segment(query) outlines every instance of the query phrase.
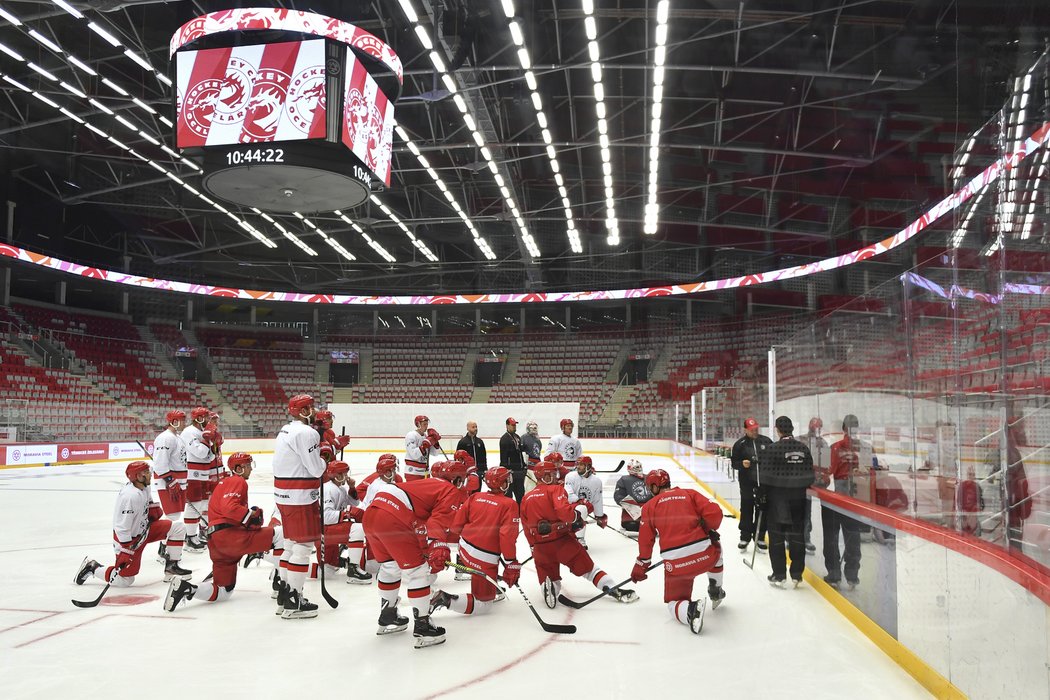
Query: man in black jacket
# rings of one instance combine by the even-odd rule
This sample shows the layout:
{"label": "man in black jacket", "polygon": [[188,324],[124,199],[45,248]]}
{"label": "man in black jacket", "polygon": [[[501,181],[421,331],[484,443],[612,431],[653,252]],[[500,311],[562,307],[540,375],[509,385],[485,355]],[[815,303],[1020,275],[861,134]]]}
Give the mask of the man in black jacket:
{"label": "man in black jacket", "polygon": [[767,578],[772,585],[779,586],[786,580],[785,539],[787,540],[791,561],[790,573],[796,587],[801,583],[805,562],[804,532],[807,506],[806,490],[814,482],[813,459],[808,447],[793,437],[793,422],[786,416],[780,416],[774,421],[779,440],[765,447],[760,456],[762,460],[762,487],[767,500],[766,510],[769,532],[769,558],[773,573]]}
{"label": "man in black jacket", "polygon": [[506,431],[500,439],[500,465],[511,471],[511,491],[516,501],[520,504],[525,492],[526,463],[524,457],[526,451],[521,439],[516,432],[517,421],[511,417],[506,419]]}
{"label": "man in black jacket", "polygon": [[[759,456],[761,449],[772,442],[769,438],[760,434],[758,422],[753,418],[747,418],[744,423],[745,433],[733,446],[731,453],[731,464],[733,469],[737,471],[737,479],[740,491],[740,520],[739,525],[740,537],[739,550],[746,550],[748,543],[755,537],[757,547],[764,550],[766,524],[756,500],[756,493],[761,480]],[[758,536],[754,537],[757,524]]]}
{"label": "man in black jacket", "polygon": [[457,445],[457,450],[464,450],[470,454],[474,460],[477,468],[477,475],[482,481],[487,469],[487,454],[485,445],[483,440],[477,436],[478,428],[476,421],[469,421],[466,425],[466,433],[459,441]]}

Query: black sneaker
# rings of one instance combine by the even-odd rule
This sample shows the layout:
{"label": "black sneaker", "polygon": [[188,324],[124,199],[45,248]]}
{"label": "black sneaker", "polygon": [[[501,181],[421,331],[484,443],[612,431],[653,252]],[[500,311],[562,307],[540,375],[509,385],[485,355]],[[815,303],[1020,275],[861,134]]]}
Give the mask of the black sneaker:
{"label": "black sneaker", "polygon": [[171,581],[174,579],[189,579],[192,575],[192,571],[181,567],[178,562],[169,561],[166,566],[164,572],[164,581]]}
{"label": "black sneaker", "polygon": [[282,619],[305,619],[317,617],[318,613],[318,606],[308,601],[302,593],[289,587],[287,597],[282,615]]}
{"label": "black sneaker", "polygon": [[102,566],[100,563],[92,559],[85,558],[82,562],[74,579],[74,583],[77,585],[83,585],[86,580],[93,575],[96,570]]}
{"label": "black sneaker", "polygon": [[776,587],[782,587],[785,581],[786,577],[782,576],[777,576],[776,574],[772,574],[766,579],[770,584]]}
{"label": "black sneaker", "polygon": [[197,587],[183,579],[176,578],[172,580],[163,605],[164,609],[169,612],[173,612],[182,601],[192,599],[197,591]]}
{"label": "black sneaker", "polygon": [[709,585],[708,592],[708,596],[712,603],[712,609],[716,609],[726,597],[726,593],[722,587],[713,585]]}
{"label": "black sneaker", "polygon": [[347,563],[347,570],[346,583],[350,584],[367,585],[372,582],[372,575],[360,570],[355,564]]}
{"label": "black sneaker", "polygon": [[431,624],[429,616],[419,617],[417,616],[414,623],[413,636],[415,640],[415,649],[438,645],[445,642],[445,629]]}
{"label": "black sneaker", "polygon": [[409,622],[408,618],[398,614],[396,603],[390,604],[385,600],[381,600],[381,613],[379,617],[377,635],[384,635],[398,632],[406,630]]}

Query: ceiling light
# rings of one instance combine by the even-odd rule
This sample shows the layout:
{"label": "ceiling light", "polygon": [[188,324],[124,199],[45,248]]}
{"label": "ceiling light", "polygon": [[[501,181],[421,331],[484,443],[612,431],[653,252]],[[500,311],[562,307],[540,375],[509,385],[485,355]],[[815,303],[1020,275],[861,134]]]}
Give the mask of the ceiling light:
{"label": "ceiling light", "polygon": [[172,81],[164,74],[160,72],[156,72],[156,77],[163,83],[167,86],[172,86]]}
{"label": "ceiling light", "polygon": [[63,0],[53,0],[53,3],[61,8],[71,15],[78,19],[82,19],[84,16],[81,12]]}
{"label": "ceiling light", "polygon": [[32,62],[28,62],[28,67],[48,79],[54,82],[58,82],[58,78],[49,72]]}
{"label": "ceiling light", "polygon": [[121,43],[118,39],[95,23],[93,22],[89,22],[88,27],[97,34],[114,47],[121,47]]}
{"label": "ceiling light", "polygon": [[15,26],[20,26],[23,24],[20,19],[15,16],[4,9],[0,7],[0,16],[7,20],[10,23]]}
{"label": "ceiling light", "polygon": [[533,92],[531,95],[532,102],[535,109],[538,111],[542,109],[542,101],[540,96],[538,92]]}
{"label": "ceiling light", "polygon": [[157,111],[152,107],[148,105],[138,98],[136,97],[132,97],[131,101],[137,106],[152,114],[157,114]]}
{"label": "ceiling light", "polygon": [[591,41],[595,40],[597,35],[596,28],[596,24],[594,19],[591,15],[585,18],[585,28],[587,39]]}
{"label": "ceiling light", "polygon": [[531,70],[525,71],[525,79],[526,83],[530,90],[535,91],[537,88],[537,82],[534,74]]}
{"label": "ceiling light", "polygon": [[398,0],[403,12],[408,20],[413,23],[418,22],[418,17],[411,3],[411,0]]}
{"label": "ceiling light", "polygon": [[72,55],[67,55],[67,62],[84,72],[92,76],[96,76],[97,72],[89,66]]}
{"label": "ceiling light", "polygon": [[60,47],[52,41],[34,29],[28,32],[30,36],[40,43],[47,47],[56,53],[64,53]]}
{"label": "ceiling light", "polygon": [[125,49],[124,54],[125,55],[144,69],[150,72],[155,72],[153,66],[145,59],[130,49]]}
{"label": "ceiling light", "polygon": [[20,62],[25,62],[25,58],[13,50],[2,43],[0,43],[0,50],[10,56],[16,60]]}
{"label": "ceiling light", "polygon": [[31,93],[34,97],[43,102],[56,109],[58,109],[59,105],[45,96],[37,92],[33,91]]}
{"label": "ceiling light", "polygon": [[446,69],[445,65],[441,57],[437,51],[431,51],[429,55],[433,65],[437,69],[439,73],[445,73]]}
{"label": "ceiling light", "polygon": [[415,32],[420,42],[426,51],[431,51],[433,48],[433,44],[427,31],[422,25],[415,25]]}
{"label": "ceiling light", "polygon": [[104,105],[93,98],[89,98],[89,103],[93,106],[107,114],[112,115],[115,113],[112,110]]}
{"label": "ceiling light", "polygon": [[520,26],[517,21],[511,21],[509,24],[510,32],[512,39],[517,46],[523,46],[524,42],[524,37]]}
{"label": "ceiling light", "polygon": [[592,62],[598,61],[600,57],[599,54],[599,47],[596,41],[590,41],[588,44],[589,57]]}
{"label": "ceiling light", "polygon": [[523,48],[519,48],[517,53],[518,57],[523,69],[528,70],[531,66],[531,60],[528,51],[525,47],[521,47]]}
{"label": "ceiling light", "polygon": [[130,96],[128,92],[118,85],[107,78],[103,77],[101,82],[116,92],[121,95],[126,97]]}

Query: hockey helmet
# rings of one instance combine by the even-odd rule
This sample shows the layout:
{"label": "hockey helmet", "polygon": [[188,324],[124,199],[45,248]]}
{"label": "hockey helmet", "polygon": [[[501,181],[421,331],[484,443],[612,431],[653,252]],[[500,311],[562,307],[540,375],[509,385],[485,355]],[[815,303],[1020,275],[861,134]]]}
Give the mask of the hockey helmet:
{"label": "hockey helmet", "polygon": [[536,421],[529,421],[526,425],[526,433],[535,436],[539,433],[538,425]]}
{"label": "hockey helmet", "polygon": [[184,411],[177,409],[173,409],[166,414],[166,421],[169,426],[179,420],[185,421],[186,417],[186,413]]}
{"label": "hockey helmet", "polygon": [[457,479],[460,485],[466,479],[467,475],[467,471],[466,466],[462,463],[454,461],[445,461],[436,463],[431,469],[431,476],[437,478],[450,482],[457,486]]}
{"label": "hockey helmet", "polygon": [[560,465],[555,463],[549,459],[536,464],[533,468],[533,472],[538,482],[551,484],[562,478]]}
{"label": "hockey helmet", "polygon": [[329,462],[326,468],[326,473],[330,478],[339,475],[347,476],[349,472],[349,466],[345,461],[334,460]]}
{"label": "hockey helmet", "polygon": [[386,453],[380,456],[377,462],[376,469],[376,473],[383,479],[389,482],[393,481],[399,467],[397,459],[393,454]]}
{"label": "hockey helmet", "polygon": [[145,461],[138,460],[131,463],[126,467],[125,474],[129,481],[134,481],[140,473],[144,471],[148,473],[150,472],[150,465]]}
{"label": "hockey helmet", "polygon": [[334,419],[333,413],[328,410],[317,410],[313,419],[315,423],[331,430]]}
{"label": "hockey helmet", "polygon": [[297,418],[301,417],[303,412],[314,408],[315,400],[310,394],[299,394],[290,398],[288,402],[288,410],[291,415]]}
{"label": "hockey helmet", "polygon": [[484,476],[484,480],[489,489],[495,492],[500,493],[504,492],[509,488],[511,481],[511,474],[509,469],[501,466],[496,466],[487,470]]}
{"label": "hockey helmet", "polygon": [[564,461],[564,459],[560,452],[551,452],[546,456],[546,460],[560,467]]}
{"label": "hockey helmet", "polygon": [[645,485],[651,490],[655,487],[665,488],[670,486],[670,480],[668,472],[662,469],[653,469],[645,477]]}
{"label": "hockey helmet", "polygon": [[642,464],[637,459],[631,459],[627,462],[626,466],[628,474],[636,476],[642,476],[643,472]]}
{"label": "hockey helmet", "polygon": [[191,410],[191,420],[195,423],[202,423],[208,420],[211,415],[211,411],[205,407],[199,406]]}
{"label": "hockey helmet", "polygon": [[243,469],[245,467],[251,468],[254,466],[252,457],[248,452],[239,451],[230,455],[227,461],[227,468],[234,474],[240,475],[239,468]]}
{"label": "hockey helmet", "polygon": [[414,421],[415,426],[418,428],[421,424],[425,422],[429,423],[429,417],[425,415],[420,414],[420,415],[415,416]]}
{"label": "hockey helmet", "polygon": [[560,421],[560,428],[564,431],[567,426],[571,429],[575,425],[571,418],[565,418]]}
{"label": "hockey helmet", "polygon": [[593,463],[591,457],[584,455],[577,460],[576,467],[577,472],[583,476],[589,476],[594,473]]}

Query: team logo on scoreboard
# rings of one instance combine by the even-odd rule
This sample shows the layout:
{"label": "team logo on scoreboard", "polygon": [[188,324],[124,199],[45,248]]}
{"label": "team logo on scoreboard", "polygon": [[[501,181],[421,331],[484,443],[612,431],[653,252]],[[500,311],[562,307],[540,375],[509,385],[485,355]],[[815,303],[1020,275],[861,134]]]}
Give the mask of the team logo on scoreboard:
{"label": "team logo on scoreboard", "polygon": [[293,78],[288,93],[287,110],[289,118],[296,128],[304,133],[309,134],[314,118],[315,111],[319,108],[323,111],[326,107],[325,77],[325,65],[318,65],[304,69]]}
{"label": "team logo on scoreboard", "polygon": [[207,137],[212,124],[237,124],[243,121],[247,113],[247,107],[251,94],[251,87],[255,79],[256,69],[245,61],[235,56],[230,56],[224,78],[207,78],[190,87],[187,91],[183,105],[183,113],[186,125],[198,136]]}
{"label": "team logo on scoreboard", "polygon": [[344,108],[344,117],[348,130],[351,144],[355,146],[363,141],[365,142],[368,156],[374,159],[374,151],[379,145],[383,129],[383,118],[374,100],[369,101],[359,89],[354,88],[348,91]]}
{"label": "team logo on scoreboard", "polygon": [[261,68],[259,72],[247,105],[247,111],[241,141],[246,143],[255,142],[268,142],[274,140],[283,109],[286,104],[291,77],[285,72],[271,68]]}
{"label": "team logo on scoreboard", "polygon": [[369,33],[363,32],[353,37],[351,45],[378,59],[384,58],[384,51],[385,45],[376,37]]}

